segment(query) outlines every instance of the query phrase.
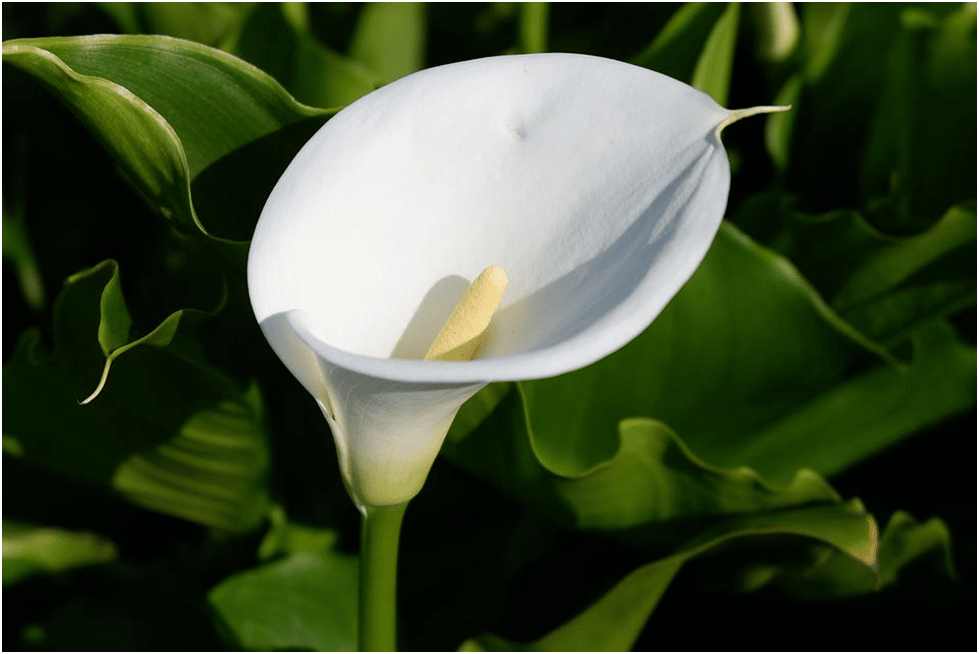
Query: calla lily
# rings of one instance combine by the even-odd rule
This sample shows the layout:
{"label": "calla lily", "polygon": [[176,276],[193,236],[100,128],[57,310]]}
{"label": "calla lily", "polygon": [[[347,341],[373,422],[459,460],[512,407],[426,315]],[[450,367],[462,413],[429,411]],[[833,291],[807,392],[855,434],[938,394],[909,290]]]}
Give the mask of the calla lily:
{"label": "calla lily", "polygon": [[[736,119],[775,108],[729,111],[695,88],[646,69],[589,55],[541,54],[496,57],[438,67],[410,75],[365,96],[336,115],[305,145],[274,188],[258,223],[249,255],[248,280],[253,309],[271,346],[319,404],[333,432],[347,489],[360,509],[403,504],[419,491],[461,404],[490,381],[542,378],[581,368],[617,350],[645,329],[697,268],[720,227],[731,177],[719,131]],[[473,361],[424,360],[424,355],[472,279],[489,266],[500,266],[510,281]]]}

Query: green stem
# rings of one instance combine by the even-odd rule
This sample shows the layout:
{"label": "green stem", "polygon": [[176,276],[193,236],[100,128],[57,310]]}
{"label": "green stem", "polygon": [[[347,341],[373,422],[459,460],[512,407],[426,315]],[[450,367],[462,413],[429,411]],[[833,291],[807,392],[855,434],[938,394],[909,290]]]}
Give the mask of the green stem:
{"label": "green stem", "polygon": [[397,559],[400,529],[407,503],[399,505],[367,508],[361,525],[360,568],[359,626],[358,641],[360,651],[396,651],[396,583]]}

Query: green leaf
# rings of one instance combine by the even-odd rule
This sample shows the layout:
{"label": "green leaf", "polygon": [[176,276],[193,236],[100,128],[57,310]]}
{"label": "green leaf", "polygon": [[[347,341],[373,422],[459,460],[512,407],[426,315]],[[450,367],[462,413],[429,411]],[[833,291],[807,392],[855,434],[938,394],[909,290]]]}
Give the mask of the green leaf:
{"label": "green leaf", "polygon": [[841,555],[837,552],[826,551],[817,563],[798,575],[777,577],[776,581],[779,588],[791,596],[803,600],[823,600],[877,591],[896,582],[900,571],[910,565],[931,561],[950,578],[955,577],[952,555],[951,535],[943,520],[936,518],[920,523],[904,511],[896,511],[881,534],[875,576],[855,574],[856,563],[852,558]]}
{"label": "green leaf", "polygon": [[803,8],[802,20],[803,40],[801,45],[804,52],[804,73],[808,80],[815,81],[821,78],[843,44],[848,17],[852,6],[846,3],[832,4],[827,3],[820,5],[809,5]]}
{"label": "green leaf", "polygon": [[301,101],[311,105],[327,107],[341,107],[382,85],[385,80],[361,62],[342,55],[321,44],[309,30],[308,10],[302,4],[282,5],[274,3],[260,3],[248,16],[235,43],[230,46],[233,53],[270,74]]}
{"label": "green leaf", "polygon": [[[784,156],[786,136],[783,132],[776,161],[791,161],[787,171],[789,188],[800,195],[804,210],[815,213],[845,206],[869,211],[874,224],[888,231],[918,232],[932,225],[950,206],[975,199],[974,110],[976,91],[975,7],[968,5],[929,5],[925,7],[856,4],[851,6],[803,7],[802,70],[792,77],[779,95],[797,107],[792,126],[790,157]],[[785,132],[785,117],[772,119]],[[947,161],[962,162],[949,168]]]}
{"label": "green leaf", "polygon": [[352,38],[348,56],[364,65],[386,83],[421,69],[424,64],[426,33],[426,6],[422,3],[403,2],[397,3],[374,2],[365,4]]}
{"label": "green leaf", "polygon": [[941,519],[933,518],[923,523],[918,523],[908,512],[898,511],[893,514],[882,535],[878,572],[882,586],[896,581],[898,571],[913,561],[937,551],[947,574],[951,577],[955,578],[955,571],[952,559],[951,537],[948,528]]}
{"label": "green leaf", "polygon": [[69,531],[57,528],[29,525],[3,520],[3,586],[8,585],[39,573],[57,573],[82,566],[104,563],[117,558],[117,548],[109,541],[95,534]]}
{"label": "green leaf", "polygon": [[176,437],[152,450],[132,455],[118,467],[112,480],[112,487],[136,504],[170,515],[226,530],[243,531],[253,528],[264,516],[267,502],[264,480],[268,459],[259,422],[262,409],[256,387],[252,387],[238,402],[226,401],[212,408],[199,411],[184,424]]}
{"label": "green leaf", "polygon": [[857,500],[850,503],[734,517],[685,544],[677,553],[642,566],[624,578],[589,608],[564,625],[535,641],[515,643],[496,636],[481,636],[462,645],[461,651],[626,651],[630,649],[667,588],[685,562],[730,540],[752,536],[780,534],[801,536],[825,543],[853,558],[871,577],[877,542],[876,525]]}
{"label": "green leaf", "polygon": [[[29,330],[22,338],[12,360],[4,366],[3,400],[7,407],[3,432],[17,440],[26,461],[64,475],[112,487],[136,503],[162,512],[223,529],[248,530],[263,516],[266,506],[265,471],[268,465],[261,400],[255,388],[245,389],[204,363],[195,340],[187,333],[189,324],[207,315],[190,309],[176,312],[146,336],[127,343],[129,318],[119,287],[118,266],[110,261],[72,277],[55,304],[55,353],[50,357],[41,352],[38,332]],[[78,401],[92,390],[101,370],[114,358],[113,376],[85,406]]]}
{"label": "green leaf", "polygon": [[358,565],[357,557],[329,550],[318,553],[299,552],[279,561],[230,577],[210,591],[208,599],[218,616],[244,649],[255,651],[288,650],[336,651],[357,651],[357,599]]}
{"label": "green leaf", "polygon": [[2,226],[2,250],[3,258],[11,262],[16,272],[21,292],[28,306],[36,311],[44,306],[46,299],[43,280],[24,221],[24,182],[22,169],[18,167],[17,189],[5,189],[3,199]]}
{"label": "green leaf", "polygon": [[249,8],[246,3],[215,2],[201,3],[156,2],[142,3],[123,3],[106,2],[99,3],[99,7],[111,15],[125,32],[132,34],[160,34],[193,41],[216,47],[234,31]]}
{"label": "green leaf", "polygon": [[[514,466],[512,459],[501,462],[488,474],[497,480],[510,472],[521,476],[517,488],[549,499],[547,507],[559,515],[570,513],[570,521],[579,529],[621,530],[656,523],[681,520],[700,520],[695,527],[700,528],[703,522],[726,514],[769,510],[795,504],[838,501],[839,497],[822,479],[807,470],[800,470],[784,488],[772,487],[749,468],[722,470],[700,461],[667,426],[650,419],[628,419],[619,423],[619,445],[614,457],[578,474],[547,468],[547,459],[531,449],[534,445],[533,437],[524,430],[515,431],[509,438],[523,463]],[[487,452],[477,448],[467,448],[464,442],[451,451],[451,458],[466,465],[487,474]],[[689,527],[682,527],[670,534],[685,533]]]}
{"label": "green leaf", "polygon": [[974,206],[953,207],[929,230],[908,238],[883,235],[854,211],[837,211],[813,217],[791,209],[786,198],[778,193],[767,193],[748,199],[735,218],[737,224],[765,244],[791,260],[841,316],[873,340],[889,346],[899,343],[916,327],[974,303],[976,290],[974,273],[975,265],[976,214]]}
{"label": "green leaf", "polygon": [[[133,184],[159,212],[198,233],[209,233],[197,215],[191,197],[190,182],[231,153],[306,118],[327,116],[330,112],[300,105],[265,73],[230,55],[198,44],[162,36],[100,36],[22,39],[3,43],[3,60],[32,74],[73,111],[111,153]],[[235,180],[242,188],[254,184],[270,188],[266,174],[254,180],[243,174]]]}
{"label": "green leaf", "polygon": [[259,547],[258,554],[260,559],[264,561],[280,555],[289,555],[301,552],[307,552],[320,553],[333,547],[337,543],[338,534],[331,530],[318,529],[288,521],[284,508],[277,504],[270,507],[269,516],[272,525]]}
{"label": "green leaf", "polygon": [[136,3],[149,32],[194,41],[217,48],[238,29],[248,9],[248,4],[232,2],[180,3],[162,2],[154,3]]}
{"label": "green leaf", "polygon": [[731,3],[724,12],[712,29],[694,70],[691,85],[707,93],[723,106],[727,105],[728,94],[733,66],[734,56],[739,24],[740,6],[736,3]]}
{"label": "green leaf", "polygon": [[914,335],[912,365],[905,371],[878,366],[820,395],[788,417],[755,434],[751,442],[744,444],[740,452],[740,459],[779,480],[784,477],[784,465],[787,460],[802,461],[823,475],[831,476],[899,441],[909,434],[974,406],[976,396],[976,349],[959,344],[953,329],[941,320],[919,328]]}
{"label": "green leaf", "polygon": [[[861,202],[858,186],[861,151],[870,127],[872,109],[877,103],[885,76],[881,68],[881,54],[890,48],[896,29],[896,10],[892,7],[866,7],[857,4],[802,8],[803,40],[803,69],[800,73],[801,82],[791,80],[787,83],[798,86],[798,97],[790,97],[786,88],[779,95],[781,101],[792,102],[794,109],[789,175],[792,188],[803,196],[807,211],[820,212],[844,206],[859,207]],[[861,67],[853,67],[852,61],[865,62]],[[818,181],[809,175],[818,175]]]}
{"label": "green leaf", "polygon": [[900,28],[891,51],[885,86],[874,116],[863,173],[864,193],[871,198],[888,197],[879,209],[899,228],[916,229],[929,225],[952,204],[976,199],[976,171],[973,143],[976,137],[975,113],[976,81],[976,5],[963,5],[944,19],[928,10],[907,8],[900,14]]}
{"label": "green leaf", "polygon": [[[118,263],[109,260],[94,268],[69,277],[67,284],[72,285],[103,271],[111,271],[111,275],[103,288],[100,298],[100,315],[98,329],[98,343],[105,357],[105,362],[101,379],[95,391],[79,403],[87,404],[96,398],[101,391],[108,378],[112,363],[123,354],[136,347],[144,345],[159,348],[165,348],[175,345],[174,339],[181,325],[187,326],[198,323],[201,319],[215,315],[223,306],[224,298],[215,310],[208,312],[193,310],[179,310],[171,314],[162,322],[147,334],[134,340],[130,340],[130,330],[132,321],[122,293],[121,280]],[[178,347],[187,343],[177,342]]]}
{"label": "green leaf", "polygon": [[42,82],[78,115],[90,130],[98,136],[105,147],[116,160],[122,162],[128,175],[144,195],[162,209],[177,208],[176,218],[190,224],[195,224],[202,230],[190,205],[189,188],[175,181],[189,176],[177,136],[163,118],[149,106],[134,96],[124,87],[104,79],[78,74],[52,53],[29,44],[14,41],[3,44],[3,61],[19,66]]}
{"label": "green leaf", "polygon": [[632,59],[632,63],[645,67],[689,83],[693,78],[695,69],[710,35],[726,10],[723,3],[687,3],[680,7],[646,49]]}
{"label": "green leaf", "polygon": [[955,207],[950,210],[928,231],[881,248],[866,258],[832,300],[833,307],[848,321],[870,337],[885,343],[893,341],[918,324],[975,303],[976,297],[976,235],[977,225],[975,208],[967,209]]}
{"label": "green leaf", "polygon": [[646,552],[664,554],[737,514],[763,514],[807,504],[840,502],[837,493],[816,474],[806,469],[798,470],[783,487],[772,486],[750,468],[717,469],[700,460],[664,424],[648,419],[624,419],[619,425],[619,445],[615,455],[588,471],[578,472],[548,468],[551,461],[537,451],[533,433],[528,432],[526,423],[501,424],[501,417],[512,417],[526,404],[519,388],[498,403],[495,415],[465,439],[446,443],[444,451],[454,462],[497,483],[507,491],[566,525],[585,530],[605,530]]}
{"label": "green leaf", "polygon": [[751,24],[755,43],[755,54],[760,61],[769,65],[782,63],[792,55],[798,45],[800,34],[800,26],[796,12],[791,3],[762,2],[749,4],[746,8],[747,17]]}
{"label": "green leaf", "polygon": [[130,34],[137,34],[143,31],[138,14],[138,7],[137,3],[131,2],[96,2],[95,5],[111,17],[116,23],[122,32]]}
{"label": "green leaf", "polygon": [[585,529],[621,529],[647,523],[746,512],[762,511],[811,502],[836,501],[840,498],[827,483],[809,470],[801,469],[783,489],[768,485],[754,470],[744,467],[725,470],[712,467],[697,458],[670,429],[661,423],[647,419],[628,419],[619,423],[620,447],[613,458],[579,477],[555,480],[556,491],[576,510],[578,527]]}

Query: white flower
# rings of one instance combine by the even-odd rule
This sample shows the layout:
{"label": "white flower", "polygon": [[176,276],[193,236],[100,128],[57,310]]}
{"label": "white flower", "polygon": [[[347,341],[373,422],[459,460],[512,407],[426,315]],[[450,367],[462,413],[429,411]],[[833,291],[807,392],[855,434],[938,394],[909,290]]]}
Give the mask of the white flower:
{"label": "white flower", "polygon": [[[248,279],[253,309],[272,347],[320,405],[334,434],[345,482],[358,507],[402,504],[419,491],[460,404],[490,381],[544,378],[583,367],[618,349],[645,329],[694,271],[709,248],[724,213],[731,174],[719,130],[740,117],[770,108],[731,112],[705,94],[666,76],[620,62],[582,55],[542,54],[488,58],[430,69],[405,77],[355,102],[330,120],[304,147],[279,180],[261,215],[249,254]],[[422,360],[438,330],[470,283],[487,266],[501,266],[510,281],[476,359],[469,361]]]}

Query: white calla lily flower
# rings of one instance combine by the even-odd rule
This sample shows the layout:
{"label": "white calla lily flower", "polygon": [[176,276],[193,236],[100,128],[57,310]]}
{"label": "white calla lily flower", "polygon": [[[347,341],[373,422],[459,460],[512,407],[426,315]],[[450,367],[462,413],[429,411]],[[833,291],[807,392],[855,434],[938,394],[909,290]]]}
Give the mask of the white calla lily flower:
{"label": "white calla lily flower", "polygon": [[[345,482],[359,508],[405,503],[420,490],[456,412],[467,399],[491,381],[543,378],[581,368],[617,350],[645,329],[697,268],[717,232],[725,210],[731,173],[719,130],[739,118],[775,108],[728,111],[704,93],[668,77],[621,62],[583,55],[544,54],[494,57],[424,70],[385,86],[337,113],[301,150],[272,191],[259,221],[249,253],[248,284],[255,314],[272,347],[319,404],[333,432]],[[423,360],[441,327],[474,278],[490,265],[502,268],[509,283],[473,361]]]}

